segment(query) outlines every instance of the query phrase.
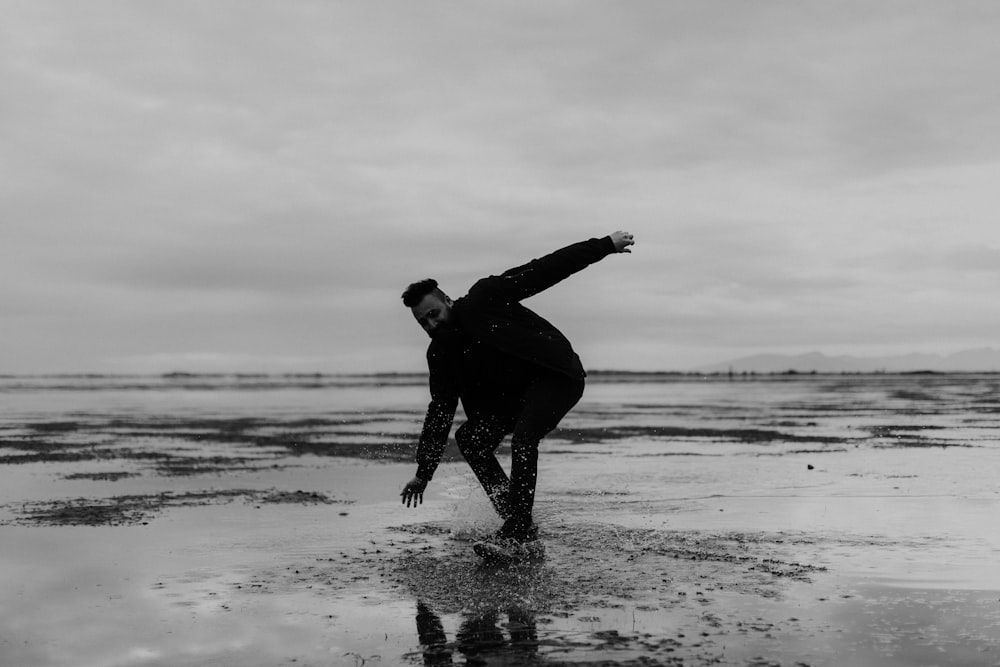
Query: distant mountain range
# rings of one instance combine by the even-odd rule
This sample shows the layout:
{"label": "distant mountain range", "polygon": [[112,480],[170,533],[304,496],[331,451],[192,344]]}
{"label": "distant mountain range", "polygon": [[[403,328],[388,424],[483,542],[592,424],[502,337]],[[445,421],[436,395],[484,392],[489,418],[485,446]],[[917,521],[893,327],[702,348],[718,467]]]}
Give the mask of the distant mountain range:
{"label": "distant mountain range", "polygon": [[735,372],[780,373],[789,371],[802,372],[835,373],[858,372],[866,373],[883,372],[915,372],[924,371],[947,372],[1000,372],[1000,350],[989,348],[981,348],[962,351],[947,355],[920,353],[877,357],[829,356],[820,352],[812,352],[800,355],[762,354],[739,358],[728,362],[697,368],[696,370],[710,373],[730,371]]}

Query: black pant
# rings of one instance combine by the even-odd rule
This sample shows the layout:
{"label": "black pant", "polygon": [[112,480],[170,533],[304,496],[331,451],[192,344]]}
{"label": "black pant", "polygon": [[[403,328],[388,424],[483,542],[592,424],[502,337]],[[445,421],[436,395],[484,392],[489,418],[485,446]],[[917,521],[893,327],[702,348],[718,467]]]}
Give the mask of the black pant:
{"label": "black pant", "polygon": [[[480,400],[467,422],[456,431],[456,440],[459,448],[500,516],[506,520],[505,531],[524,532],[532,523],[532,510],[537,477],[538,446],[542,438],[556,427],[559,422],[580,399],[584,389],[584,381],[546,370],[533,378],[519,395],[498,396],[492,401]],[[507,434],[511,434],[512,463],[510,479],[495,456],[495,452]]]}

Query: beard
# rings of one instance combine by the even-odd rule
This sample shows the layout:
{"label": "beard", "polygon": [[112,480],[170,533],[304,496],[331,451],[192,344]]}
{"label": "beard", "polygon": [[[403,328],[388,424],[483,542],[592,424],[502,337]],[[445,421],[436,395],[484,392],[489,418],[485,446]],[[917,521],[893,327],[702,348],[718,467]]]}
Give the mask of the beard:
{"label": "beard", "polygon": [[453,340],[457,340],[460,336],[460,331],[451,322],[446,322],[437,326],[430,335],[431,338],[436,341],[448,342]]}

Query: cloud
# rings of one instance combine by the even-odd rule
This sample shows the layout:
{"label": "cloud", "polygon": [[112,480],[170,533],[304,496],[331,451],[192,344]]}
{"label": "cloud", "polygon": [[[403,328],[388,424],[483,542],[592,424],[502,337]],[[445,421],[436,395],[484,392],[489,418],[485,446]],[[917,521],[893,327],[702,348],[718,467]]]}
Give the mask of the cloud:
{"label": "cloud", "polygon": [[411,347],[420,363],[422,342],[399,310],[398,293],[411,280],[434,275],[456,295],[476,280],[577,240],[626,228],[640,240],[634,256],[590,269],[537,303],[581,342],[605,351],[629,329],[635,366],[660,346],[670,359],[747,345],[863,344],[865,340],[946,341],[991,336],[987,304],[995,287],[997,177],[1000,164],[999,89],[992,85],[1000,11],[990,4],[884,3],[474,3],[457,8],[445,3],[22,3],[11,6],[0,29],[0,70],[7,100],[0,111],[0,212],[5,230],[0,252],[0,299],[13,366],[102,363],[98,359],[213,354],[397,363]]}

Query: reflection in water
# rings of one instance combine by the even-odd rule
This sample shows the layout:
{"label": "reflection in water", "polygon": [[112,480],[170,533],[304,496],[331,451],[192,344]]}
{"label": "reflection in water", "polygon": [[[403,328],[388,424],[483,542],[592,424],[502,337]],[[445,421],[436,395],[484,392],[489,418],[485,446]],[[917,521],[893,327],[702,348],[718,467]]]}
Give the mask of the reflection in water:
{"label": "reflection in water", "polygon": [[452,664],[452,650],[447,645],[447,638],[440,618],[428,607],[423,603],[418,601],[417,608],[416,622],[419,642],[423,648],[424,664],[429,665],[439,665]]}
{"label": "reflection in water", "polygon": [[[506,610],[507,623],[503,623],[501,614],[495,610],[476,614],[466,614],[453,642],[449,643],[442,623],[436,613],[424,603],[418,601],[416,619],[418,636],[426,665],[454,665],[454,655],[456,651],[463,656],[468,664],[487,665],[514,665],[528,663],[537,652],[538,642],[535,622],[532,613],[515,607]],[[504,626],[508,630],[505,637]]]}

